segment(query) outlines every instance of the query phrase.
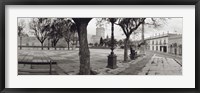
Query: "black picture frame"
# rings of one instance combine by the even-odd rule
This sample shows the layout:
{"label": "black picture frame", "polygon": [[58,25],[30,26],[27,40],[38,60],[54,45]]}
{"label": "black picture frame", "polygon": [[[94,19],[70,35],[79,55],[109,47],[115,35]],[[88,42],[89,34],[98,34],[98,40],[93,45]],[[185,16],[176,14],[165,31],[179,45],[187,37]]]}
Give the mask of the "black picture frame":
{"label": "black picture frame", "polygon": [[[0,2],[0,30],[0,89],[1,93],[79,93],[77,92],[84,93],[91,93],[95,92],[100,93],[111,93],[109,92],[118,93],[200,93],[200,88],[199,83],[200,85],[199,79],[200,71],[199,56],[198,58],[199,52],[199,47],[198,49],[200,42],[199,43],[200,36],[199,38],[200,24],[200,0],[3,0],[1,1]],[[195,88],[144,88],[116,88],[112,89],[108,88],[104,89],[100,88],[96,89],[83,88],[79,89],[73,88],[72,89],[68,88],[28,88],[5,88],[5,48],[5,6],[7,5],[195,5],[195,46],[196,50],[195,55]],[[185,84],[184,81],[183,84]]]}

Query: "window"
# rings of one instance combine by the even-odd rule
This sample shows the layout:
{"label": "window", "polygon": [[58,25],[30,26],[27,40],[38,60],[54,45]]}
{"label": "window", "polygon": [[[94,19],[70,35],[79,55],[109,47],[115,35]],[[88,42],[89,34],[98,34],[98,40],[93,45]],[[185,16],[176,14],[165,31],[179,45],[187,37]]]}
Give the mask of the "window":
{"label": "window", "polygon": [[156,50],[158,50],[158,46],[156,46]]}
{"label": "window", "polygon": [[164,46],[166,44],[166,40],[164,40]]}
{"label": "window", "polygon": [[154,46],[152,46],[152,50],[154,50]]}
{"label": "window", "polygon": [[162,40],[160,40],[160,45],[162,45]]}

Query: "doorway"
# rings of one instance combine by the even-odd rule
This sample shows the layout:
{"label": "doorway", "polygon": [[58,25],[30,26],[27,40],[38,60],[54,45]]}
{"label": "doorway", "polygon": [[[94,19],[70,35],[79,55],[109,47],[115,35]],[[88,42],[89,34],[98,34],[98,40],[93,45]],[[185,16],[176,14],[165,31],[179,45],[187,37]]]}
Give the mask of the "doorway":
{"label": "doorway", "polygon": [[167,46],[163,46],[163,51],[166,52],[167,52]]}

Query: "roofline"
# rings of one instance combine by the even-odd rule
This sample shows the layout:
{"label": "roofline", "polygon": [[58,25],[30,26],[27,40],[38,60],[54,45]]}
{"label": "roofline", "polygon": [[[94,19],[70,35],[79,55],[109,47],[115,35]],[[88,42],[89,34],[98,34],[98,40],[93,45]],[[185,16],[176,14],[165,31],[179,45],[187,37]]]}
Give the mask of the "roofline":
{"label": "roofline", "polygon": [[168,33],[168,34],[156,36],[147,38],[144,40],[149,40],[161,38],[165,37],[169,37],[171,35],[177,35],[179,34]]}

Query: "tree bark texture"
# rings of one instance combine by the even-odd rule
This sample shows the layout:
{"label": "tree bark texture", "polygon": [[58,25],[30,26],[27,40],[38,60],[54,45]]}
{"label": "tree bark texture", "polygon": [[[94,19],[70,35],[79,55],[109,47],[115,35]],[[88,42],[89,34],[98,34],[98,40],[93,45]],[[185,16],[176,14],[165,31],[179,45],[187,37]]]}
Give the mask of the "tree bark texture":
{"label": "tree bark texture", "polygon": [[43,50],[43,42],[41,42],[41,47],[42,45],[41,49]]}
{"label": "tree bark texture", "polygon": [[80,70],[79,74],[84,75],[89,75],[90,73],[90,54],[88,45],[87,36],[87,24],[81,24],[79,28],[80,28],[80,35],[79,33],[80,40],[79,45],[80,43],[80,51],[79,49],[80,55]]}
{"label": "tree bark texture", "polygon": [[48,51],[50,48],[50,39],[48,39]]}
{"label": "tree bark texture", "polygon": [[20,36],[20,51],[22,48],[22,36]]}
{"label": "tree bark texture", "polygon": [[80,44],[79,51],[80,63],[80,67],[79,74],[82,75],[90,75],[90,53],[88,45],[87,34],[87,26],[89,22],[91,19],[92,18],[76,18],[72,19],[74,20],[77,26],[78,33],[79,37],[79,46]]}
{"label": "tree bark texture", "polygon": [[124,62],[127,62],[128,58],[128,47],[129,41],[129,37],[127,37],[124,42]]}
{"label": "tree bark texture", "polygon": [[67,42],[68,50],[70,50],[69,42],[70,43],[69,41]]}

